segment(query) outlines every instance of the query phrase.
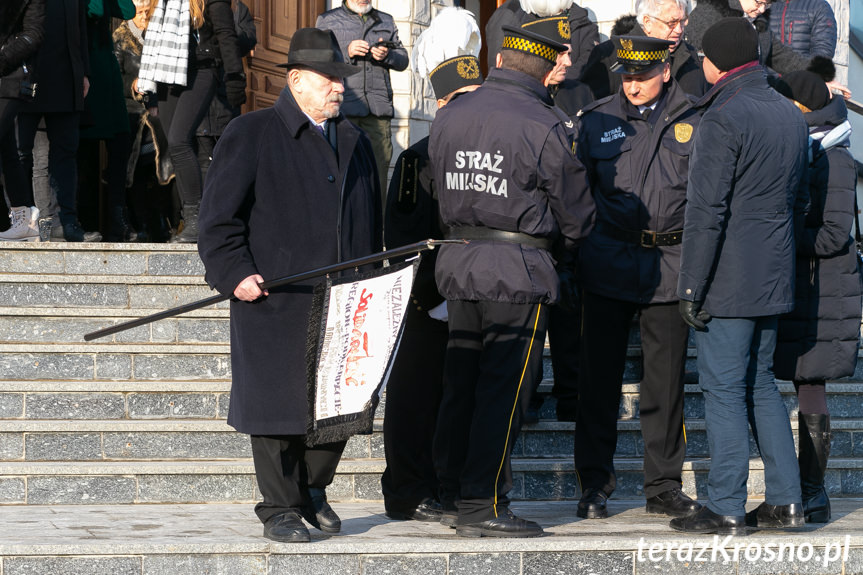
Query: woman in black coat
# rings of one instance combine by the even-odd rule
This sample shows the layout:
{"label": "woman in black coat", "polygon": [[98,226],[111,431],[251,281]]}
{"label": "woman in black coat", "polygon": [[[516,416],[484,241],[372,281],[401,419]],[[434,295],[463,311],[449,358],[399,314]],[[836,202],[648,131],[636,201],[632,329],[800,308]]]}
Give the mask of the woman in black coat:
{"label": "woman in black coat", "polygon": [[32,71],[31,57],[40,46],[44,32],[44,0],[5,0],[0,6],[0,156],[8,194],[12,208],[10,215],[12,228],[0,234],[0,239],[38,239],[38,230],[33,228],[39,212],[34,206],[33,189],[25,177],[18,157],[14,126],[16,117],[24,99],[32,99],[32,91],[28,93],[28,88],[31,84],[24,69]]}
{"label": "woman in black coat", "polygon": [[[190,15],[188,66],[184,81],[169,85],[161,84],[159,110],[163,124],[166,128],[170,155],[173,163],[178,193],[182,204],[184,228],[171,242],[190,243],[197,242],[197,221],[203,186],[200,165],[194,147],[196,130],[207,113],[219,81],[220,66],[224,69],[224,81],[228,103],[232,106],[240,106],[245,100],[245,76],[235,28],[231,0],[161,0],[162,5],[189,3]],[[165,20],[158,20],[160,13],[158,9],[149,25],[144,48],[145,61],[151,35]]]}
{"label": "woman in black coat", "polygon": [[810,208],[802,237],[797,246],[795,298],[795,310],[780,318],[774,361],[775,374],[779,379],[793,380],[799,401],[799,463],[804,510],[806,522],[823,523],[830,519],[830,506],[823,480],[830,448],[830,421],[825,392],[825,380],[849,376],[855,372],[861,319],[861,281],[856,250],[851,234],[855,209],[856,169],[849,149],[850,127],[844,102],[840,97],[833,98],[819,76],[807,71],[785,74],[775,87],[802,110],[810,130],[810,157],[809,176]]}

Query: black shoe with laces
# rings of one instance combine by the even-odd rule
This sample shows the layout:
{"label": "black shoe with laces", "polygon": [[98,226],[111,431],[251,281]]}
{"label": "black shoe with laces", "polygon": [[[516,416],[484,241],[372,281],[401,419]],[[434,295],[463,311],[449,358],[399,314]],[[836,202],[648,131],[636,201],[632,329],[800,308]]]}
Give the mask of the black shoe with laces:
{"label": "black shoe with laces", "polygon": [[336,533],[340,532],[341,526],[341,520],[328,503],[324,489],[314,488],[308,489],[310,499],[309,503],[303,510],[303,518],[314,527],[326,533]]}
{"label": "black shoe with laces", "polygon": [[682,517],[697,512],[702,506],[688,496],[679,489],[670,489],[646,500],[646,512],[654,514],[664,514],[673,517]]}
{"label": "black shoe with laces", "polygon": [[291,511],[273,516],[264,523],[263,537],[279,542],[310,542],[310,535],[298,513]]}
{"label": "black shoe with laces", "polygon": [[579,501],[576,515],[581,518],[592,519],[603,519],[608,516],[607,507],[607,503],[608,495],[600,489],[596,488],[587,488]]}
{"label": "black shoe with laces", "polygon": [[785,505],[770,505],[765,502],[746,514],[745,522],[747,526],[762,529],[790,529],[803,527],[805,523],[802,504],[797,503]]}
{"label": "black shoe with laces", "polygon": [[535,522],[516,517],[507,507],[505,511],[499,517],[481,522],[455,526],[457,535],[463,537],[483,537],[524,538],[542,536],[543,528]]}
{"label": "black shoe with laces", "polygon": [[400,509],[388,508],[385,513],[388,518],[396,520],[412,520],[424,522],[440,522],[442,515],[443,508],[438,502],[428,497],[412,509]]}

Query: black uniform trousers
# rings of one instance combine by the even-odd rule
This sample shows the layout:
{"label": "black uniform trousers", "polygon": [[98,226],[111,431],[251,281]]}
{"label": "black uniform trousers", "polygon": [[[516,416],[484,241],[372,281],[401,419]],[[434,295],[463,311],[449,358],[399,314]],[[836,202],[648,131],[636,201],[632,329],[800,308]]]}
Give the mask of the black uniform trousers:
{"label": "black uniform trousers", "polygon": [[639,415],[644,443],[644,495],[649,498],[682,485],[681,471],[685,453],[685,438],[683,424],[683,381],[689,329],[679,314],[677,302],[647,305],[607,298],[585,290],[583,294],[583,338],[581,344],[581,380],[575,438],[574,458],[581,489],[598,488],[610,496],[616,485],[613,461],[617,440],[617,424],[630,327],[635,314],[640,312],[640,327],[644,369],[640,389]]}
{"label": "black uniform trousers", "polygon": [[459,525],[475,523],[499,517],[509,504],[508,493],[512,487],[510,452],[520,429],[522,396],[529,393],[542,356],[547,325],[547,306],[543,304],[521,304],[481,301],[448,301],[449,339],[446,356],[443,394],[434,442],[435,467],[441,486],[441,502],[447,509],[457,502]]}
{"label": "black uniform trousers", "polygon": [[387,511],[408,512],[427,499],[438,498],[438,483],[434,468],[432,448],[443,384],[443,368],[448,338],[448,323],[430,318],[426,309],[418,310],[414,304],[408,309],[404,331],[386,388],[385,414],[383,427],[385,456],[387,465],[380,481]]}
{"label": "black uniform trousers", "polygon": [[308,487],[323,489],[332,483],[346,441],[324,444],[309,448],[304,444],[305,435],[267,436],[251,435],[251,441],[253,460],[258,486],[264,500],[255,506],[255,512],[263,524],[275,515],[289,511],[298,511],[309,502]]}

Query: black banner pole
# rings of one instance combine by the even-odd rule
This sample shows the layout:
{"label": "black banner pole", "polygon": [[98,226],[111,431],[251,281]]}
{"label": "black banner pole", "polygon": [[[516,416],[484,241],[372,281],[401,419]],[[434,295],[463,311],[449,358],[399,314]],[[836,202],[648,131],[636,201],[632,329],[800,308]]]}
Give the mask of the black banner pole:
{"label": "black banner pole", "polygon": [[[464,240],[434,240],[430,239],[389,250],[297,274],[263,282],[259,284],[262,289],[268,289],[290,284],[325,275],[379,262],[391,258],[395,258],[432,249],[438,245],[458,243],[468,243]],[[232,299],[233,295],[224,295],[220,294],[173,308],[154,314],[98,330],[84,335],[84,340],[89,341],[163,319],[175,316]]]}

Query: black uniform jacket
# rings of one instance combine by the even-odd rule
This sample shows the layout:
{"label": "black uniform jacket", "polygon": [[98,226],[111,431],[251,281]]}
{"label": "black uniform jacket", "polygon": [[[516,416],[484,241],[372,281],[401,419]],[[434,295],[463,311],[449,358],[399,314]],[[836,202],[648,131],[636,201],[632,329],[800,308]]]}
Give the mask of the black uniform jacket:
{"label": "black uniform jacket", "polygon": [[[429,137],[425,137],[406,150],[398,157],[390,184],[386,203],[385,242],[388,250],[427,239],[443,239],[444,235],[440,221],[438,202],[433,181],[433,172],[429,161],[428,150]],[[411,296],[411,304],[421,312],[426,312],[444,301],[437,288],[434,276],[435,265],[438,249],[423,252],[418,272],[414,280]]]}
{"label": "black uniform jacket", "polygon": [[672,78],[655,112],[661,114],[654,124],[645,120],[621,91],[585,107],[579,128],[579,155],[587,166],[593,196],[597,207],[596,226],[580,250],[580,275],[584,289],[606,297],[640,303],[656,303],[676,301],[681,245],[650,247],[619,239],[612,229],[632,231],[649,230],[664,233],[683,229],[690,149],[701,116],[678,84]]}
{"label": "black uniform jacket", "polygon": [[[229,124],[218,144],[206,180],[200,211],[198,250],[206,268],[206,280],[222,294],[231,294],[243,279],[258,272],[266,281],[378,252],[382,243],[379,181],[371,148],[365,135],[341,116],[329,121],[329,130],[336,130],[338,155],[298,107],[288,89],[284,88],[274,107],[240,116]],[[270,290],[270,295],[253,303],[231,302],[231,347],[232,387],[228,423],[242,433],[267,435],[302,434],[306,431],[307,404],[305,356],[312,288],[317,279]]]}
{"label": "black uniform jacket", "polygon": [[[513,70],[493,69],[482,87],[458,98],[439,111],[431,128],[429,148],[443,223],[447,226],[477,226],[550,238],[562,235],[567,248],[574,248],[593,226],[594,205],[589,192],[584,166],[575,155],[568,118],[554,108],[546,88],[533,78]],[[518,303],[556,302],[559,296],[559,284],[552,257],[547,250],[502,241],[474,240],[468,245],[448,245],[441,248],[436,268],[437,287],[448,300],[477,300]]]}

